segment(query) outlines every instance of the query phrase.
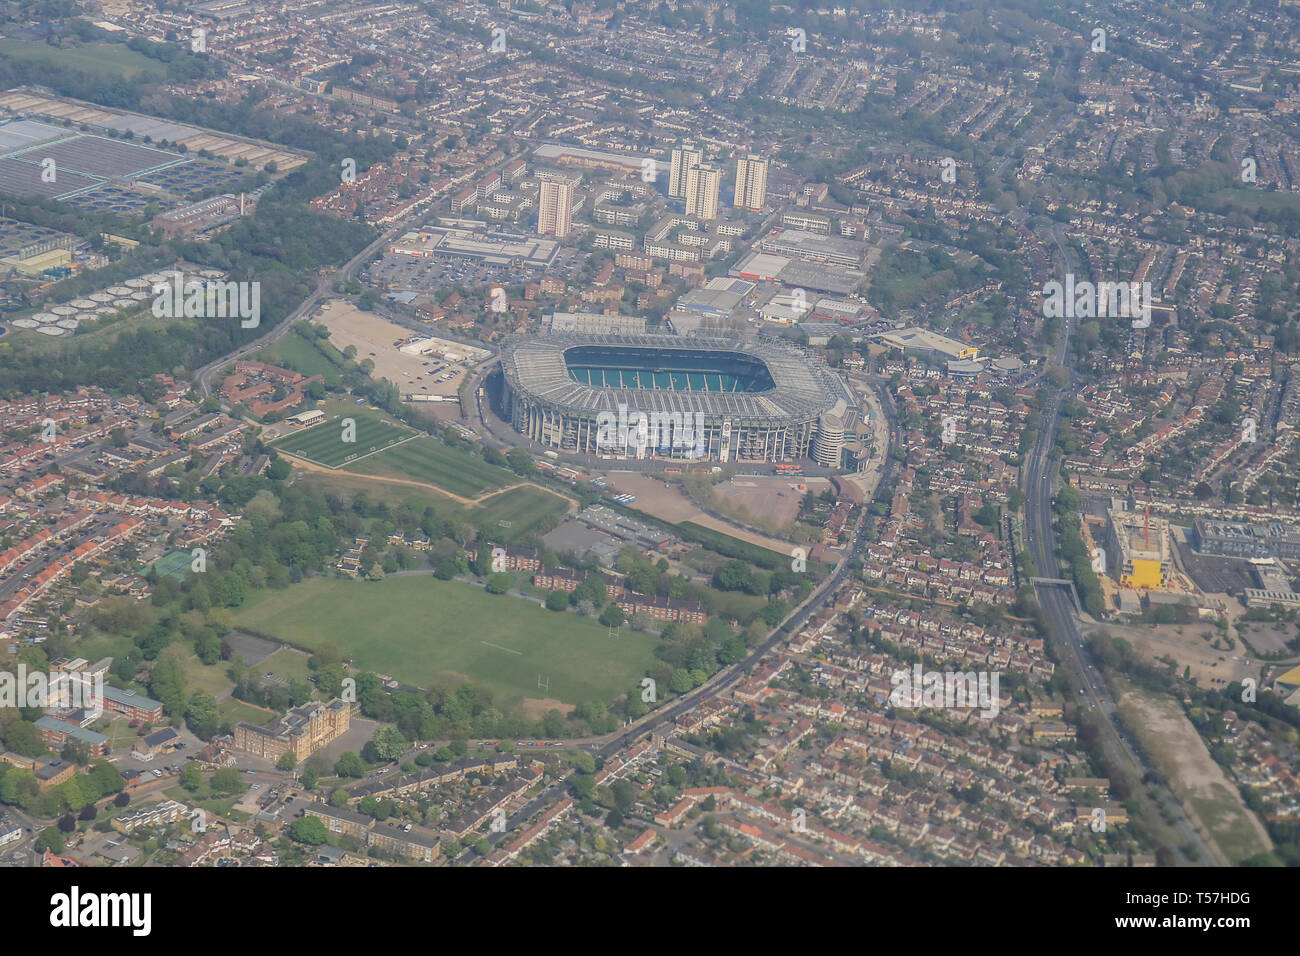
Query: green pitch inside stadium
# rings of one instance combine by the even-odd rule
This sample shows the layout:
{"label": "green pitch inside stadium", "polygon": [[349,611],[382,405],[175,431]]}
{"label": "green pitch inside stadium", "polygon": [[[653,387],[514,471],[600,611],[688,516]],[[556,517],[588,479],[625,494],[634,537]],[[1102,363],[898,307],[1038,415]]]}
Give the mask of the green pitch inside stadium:
{"label": "green pitch inside stadium", "polygon": [[604,348],[596,346],[569,348],[563,355],[570,378],[582,384],[609,388],[715,392],[764,392],[775,388],[770,374],[762,362],[737,354],[701,353],[683,350],[643,350],[645,355],[636,355],[628,348]]}

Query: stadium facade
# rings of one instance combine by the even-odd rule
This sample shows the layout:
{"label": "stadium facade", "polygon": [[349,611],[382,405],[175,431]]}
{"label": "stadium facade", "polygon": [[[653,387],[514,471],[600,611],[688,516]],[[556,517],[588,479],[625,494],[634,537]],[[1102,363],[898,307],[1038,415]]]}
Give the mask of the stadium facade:
{"label": "stadium facade", "polygon": [[654,458],[697,461],[779,463],[816,458],[818,430],[825,415],[838,421],[853,400],[843,382],[826,367],[812,361],[800,350],[778,343],[664,335],[561,335],[509,342],[502,351],[505,414],[516,430],[544,447],[565,453],[614,458]]}

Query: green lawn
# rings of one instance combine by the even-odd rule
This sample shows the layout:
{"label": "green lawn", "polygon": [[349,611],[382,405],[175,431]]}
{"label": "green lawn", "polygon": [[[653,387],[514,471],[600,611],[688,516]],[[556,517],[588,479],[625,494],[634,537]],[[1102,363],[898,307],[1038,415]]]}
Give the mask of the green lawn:
{"label": "green lawn", "polygon": [[334,474],[314,473],[304,474],[301,480],[306,486],[350,499],[353,495],[363,492],[371,502],[384,501],[392,508],[410,503],[418,513],[428,506],[432,506],[440,517],[465,521],[488,532],[494,540],[507,544],[518,539],[547,518],[564,514],[571,504],[566,499],[535,486],[522,486],[487,497],[470,506],[442,494],[431,485],[425,489],[408,486],[393,485],[370,480],[364,476],[341,471]]}
{"label": "green lawn", "polygon": [[1263,189],[1240,187],[1232,187],[1215,192],[1208,197],[1204,204],[1205,208],[1226,214],[1236,210],[1240,210],[1252,216],[1263,210],[1269,213],[1280,211],[1300,212],[1300,196],[1287,192],[1275,192]]}
{"label": "green lawn", "polygon": [[[633,687],[653,662],[654,637],[622,629],[618,638],[610,638],[607,629],[590,619],[547,611],[529,601],[505,595],[492,597],[470,583],[437,581],[430,575],[415,575],[372,582],[312,578],[282,591],[263,591],[236,613],[236,624],[310,649],[330,640],[361,669],[384,673],[422,688],[441,680],[468,679],[492,691],[497,707],[516,708],[527,698],[551,697],[573,704],[586,700],[608,701]],[[538,689],[538,675],[550,679],[549,691]]]}
{"label": "green lawn", "polygon": [[260,726],[265,726],[276,721],[281,715],[271,710],[259,707],[231,697],[220,701],[218,705],[219,717],[222,723],[228,723],[233,726],[241,721]]}
{"label": "green lawn", "polygon": [[204,665],[193,652],[180,643],[175,643],[166,648],[163,653],[176,659],[185,676],[187,692],[201,691],[215,697],[231,688],[233,684],[226,673],[230,666],[229,662],[222,662],[212,665]]}
{"label": "green lawn", "polygon": [[242,820],[246,815],[232,808],[243,798],[243,793],[228,797],[216,797],[212,794],[209,782],[206,778],[198,790],[191,791],[179,786],[165,790],[164,795],[174,800],[188,804],[189,806],[202,808],[208,813],[226,819],[237,821]]}
{"label": "green lawn", "polygon": [[138,739],[137,728],[131,728],[127,719],[110,720],[102,718],[91,725],[91,729],[104,734],[109,737],[109,748],[113,750],[134,744]]}
{"label": "green lawn", "polygon": [[68,48],[59,48],[12,38],[0,39],[0,58],[41,61],[49,64],[52,70],[62,68],[113,72],[127,80],[133,79],[142,73],[161,75],[164,69],[161,64],[127,48],[124,44],[90,43]]}
{"label": "green lawn", "polygon": [[523,486],[491,497],[483,501],[470,511],[470,520],[491,536],[506,541],[513,540],[546,518],[562,516],[569,507],[569,502],[543,489],[532,486]]}
{"label": "green lawn", "polygon": [[292,648],[281,648],[270,655],[258,665],[258,673],[272,673],[277,677],[287,680],[299,679],[310,682],[311,671],[308,665],[308,656],[302,652]]}
{"label": "green lawn", "polygon": [[[329,360],[318,346],[295,332],[286,336],[271,347],[260,350],[254,355],[249,357],[266,363],[289,368],[309,377],[319,374],[325,378],[327,384],[340,377],[340,368]],[[320,342],[324,348],[335,351],[327,342]]]}
{"label": "green lawn", "polygon": [[[330,468],[338,468],[362,456],[373,453],[418,434],[405,426],[394,422],[386,416],[356,405],[351,411],[331,417],[323,423],[303,430],[293,432],[271,444],[276,449]],[[345,419],[351,419],[355,424],[354,441],[345,441]]]}
{"label": "green lawn", "polygon": [[460,497],[473,498],[519,480],[511,472],[488,463],[478,457],[454,448],[430,436],[421,436],[410,441],[399,444],[347,466],[347,470],[357,473],[417,481],[434,485]]}

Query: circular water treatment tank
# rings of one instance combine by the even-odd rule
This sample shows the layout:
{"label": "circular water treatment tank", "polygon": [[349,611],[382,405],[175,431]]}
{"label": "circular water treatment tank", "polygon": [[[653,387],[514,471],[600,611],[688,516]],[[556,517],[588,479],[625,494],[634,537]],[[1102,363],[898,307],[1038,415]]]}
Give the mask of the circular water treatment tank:
{"label": "circular water treatment tank", "polygon": [[121,297],[123,298],[118,298],[113,301],[113,305],[119,308],[124,308],[135,304],[135,300],[129,297]]}
{"label": "circular water treatment tank", "polygon": [[88,298],[92,301],[98,303],[107,303],[111,301],[113,297],[103,292],[98,292],[91,294]]}
{"label": "circular water treatment tank", "polygon": [[58,336],[68,334],[66,329],[61,328],[56,325],[44,325],[35,330],[40,333],[52,336]]}
{"label": "circular water treatment tank", "polygon": [[123,284],[128,287],[134,289],[144,289],[150,287],[150,282],[145,278],[134,278],[125,281]]}
{"label": "circular water treatment tank", "polygon": [[42,323],[48,323],[56,321],[60,316],[50,312],[39,312],[32,315],[30,318],[39,324]]}
{"label": "circular water treatment tank", "polygon": [[209,269],[200,271],[200,275],[205,278],[214,279],[220,279],[226,274],[219,270]]}
{"label": "circular water treatment tank", "polygon": [[22,329],[32,329],[40,327],[40,323],[30,318],[21,318],[13,320],[9,324]]}
{"label": "circular water treatment tank", "polygon": [[68,303],[69,306],[81,310],[93,308],[95,304],[92,300],[82,298],[78,298]]}
{"label": "circular water treatment tank", "polygon": [[123,286],[114,286],[105,290],[110,296],[119,297],[129,295],[132,290],[130,288]]}
{"label": "circular water treatment tank", "polygon": [[143,277],[143,281],[151,285],[165,281],[168,277],[163,275],[162,273],[150,273]]}
{"label": "circular water treatment tank", "polygon": [[66,318],[60,320],[56,323],[57,327],[69,330],[70,331],[74,331],[78,328],[79,322],[77,318]]}
{"label": "circular water treatment tank", "polygon": [[62,305],[51,308],[50,311],[58,317],[66,317],[74,315],[77,311],[76,309],[66,305]]}

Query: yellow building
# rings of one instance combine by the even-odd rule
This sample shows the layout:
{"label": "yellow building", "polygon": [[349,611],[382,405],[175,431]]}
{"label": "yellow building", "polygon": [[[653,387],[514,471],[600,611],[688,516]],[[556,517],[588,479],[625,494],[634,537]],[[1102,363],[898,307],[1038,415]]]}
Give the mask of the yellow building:
{"label": "yellow building", "polygon": [[1168,522],[1162,518],[1112,509],[1107,512],[1107,555],[1112,572],[1121,585],[1136,589],[1160,590],[1165,588],[1171,568],[1170,557],[1170,536]]}

